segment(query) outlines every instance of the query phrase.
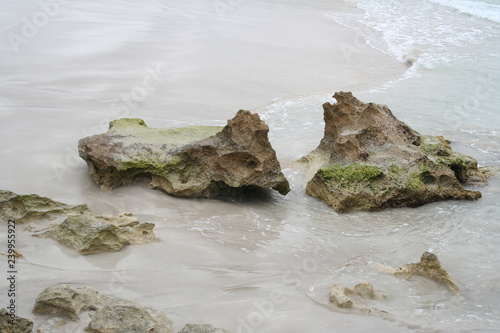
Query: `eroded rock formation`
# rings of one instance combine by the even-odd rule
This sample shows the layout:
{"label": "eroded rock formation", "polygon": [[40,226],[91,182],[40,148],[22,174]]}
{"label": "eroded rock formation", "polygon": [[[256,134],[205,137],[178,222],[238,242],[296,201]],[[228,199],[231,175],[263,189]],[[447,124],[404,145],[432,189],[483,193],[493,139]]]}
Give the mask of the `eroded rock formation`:
{"label": "eroded rock formation", "polygon": [[36,194],[24,195],[19,195],[10,191],[4,190],[0,190],[0,218],[6,221],[15,218],[17,223],[23,223],[41,220],[52,220],[57,217],[64,216],[71,214],[78,214],[90,212],[89,208],[85,205],[81,205],[73,206],[58,202],[46,197],[42,197]]}
{"label": "eroded rock formation", "polygon": [[141,223],[129,213],[113,216],[108,216],[89,214],[72,215],[66,218],[64,222],[46,231],[33,235],[36,237],[53,239],[62,244],[77,251],[81,254],[85,255],[104,252],[113,252],[121,250],[124,246],[134,244],[143,244],[153,242],[158,240],[153,231],[155,225],[151,223]]}
{"label": "eroded rock formation", "polygon": [[323,200],[338,212],[346,212],[360,210],[372,211],[392,207],[415,207],[431,202],[450,199],[465,200],[474,200],[481,197],[481,192],[466,190],[462,184],[474,186],[487,184],[485,176],[473,158],[455,152],[450,148],[450,143],[440,136],[424,136],[411,129],[408,125],[398,120],[386,106],[372,103],[364,103],[358,100],[349,92],[339,92],[334,95],[337,103],[333,104],[327,103],[323,105],[324,111],[325,129],[324,136],[318,148],[299,161],[318,171],[307,185],[307,194]]}
{"label": "eroded rock formation", "polygon": [[352,289],[348,288],[344,288],[344,294],[348,296],[351,295],[355,295],[365,299],[386,299],[387,295],[383,292],[379,290],[375,290],[371,284],[371,283],[367,282],[363,282],[356,285]]}
{"label": "eroded rock formation", "polygon": [[341,308],[350,308],[354,305],[351,299],[345,295],[344,291],[341,287],[341,286],[337,284],[333,284],[330,290],[329,295],[329,301],[334,304]]}
{"label": "eroded rock formation", "polygon": [[364,282],[357,284],[352,288],[343,288],[337,284],[333,284],[330,290],[329,295],[329,301],[335,305],[340,308],[355,308],[363,310],[370,310],[355,304],[351,296],[355,296],[360,297],[364,299],[371,300],[383,300],[387,298],[387,295],[383,292],[379,290],[375,290],[372,285],[368,282]]}
{"label": "eroded rock formation", "polygon": [[414,263],[406,264],[395,269],[389,269],[388,272],[405,279],[410,279],[413,275],[422,276],[428,278],[444,285],[451,291],[457,295],[461,294],[460,290],[456,283],[442,267],[438,258],[434,253],[424,252],[419,263]]}
{"label": "eroded rock formation", "polygon": [[92,310],[96,310],[103,302],[98,292],[89,287],[73,288],[72,286],[65,284],[45,288],[38,296],[35,302],[33,313],[38,314],[53,314],[68,317],[74,321],[79,321],[81,312]]}
{"label": "eroded rock formation", "polygon": [[134,184],[139,181],[149,181],[149,188],[155,188],[180,197],[215,197],[219,195],[232,195],[246,189],[257,188],[272,188],[285,195],[290,189],[288,182],[282,173],[275,152],[268,139],[269,128],[257,115],[248,111],[240,110],[233,119],[229,120],[225,127],[198,126],[181,128],[159,129],[150,128],[140,119],[122,119],[111,122],[107,133],[84,138],[79,143],[79,154],[87,162],[92,177],[102,190],[110,190],[118,186]]}
{"label": "eroded rock formation", "polygon": [[[22,223],[57,219],[55,223],[49,227],[44,227],[42,232],[34,231],[33,237],[53,239],[65,246],[75,250],[84,255],[88,254],[121,250],[126,245],[151,243],[158,240],[153,231],[155,225],[151,223],[141,223],[130,213],[125,213],[118,215],[97,215],[85,205],[72,206],[33,194],[27,195],[21,195],[8,191],[0,191],[0,217],[4,220],[15,218],[17,223]],[[24,257],[23,253],[15,248],[12,253],[17,257]],[[33,231],[30,225],[25,230]],[[5,256],[9,253],[0,253]]]}
{"label": "eroded rock formation", "polygon": [[85,330],[92,333],[131,332],[148,332],[173,333],[171,322],[164,314],[160,312],[117,297],[103,295],[89,287],[85,287],[75,288],[66,284],[45,288],[37,298],[34,306],[33,313],[38,314],[52,314],[69,317],[72,321],[79,321],[81,313],[88,311],[92,321],[86,326]]}

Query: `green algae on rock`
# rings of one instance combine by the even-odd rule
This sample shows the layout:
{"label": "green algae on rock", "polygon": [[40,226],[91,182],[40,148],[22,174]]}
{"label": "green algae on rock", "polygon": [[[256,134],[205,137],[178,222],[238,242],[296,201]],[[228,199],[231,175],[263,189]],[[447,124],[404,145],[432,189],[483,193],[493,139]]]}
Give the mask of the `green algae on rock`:
{"label": "green algae on rock", "polygon": [[153,242],[158,240],[153,231],[155,225],[151,223],[141,223],[129,213],[125,213],[117,216],[107,216],[91,214],[71,215],[62,223],[42,233],[33,235],[36,237],[43,238],[51,238],[64,245],[77,251],[81,254],[86,255],[95,253],[120,251],[124,246],[134,244],[143,244]]}
{"label": "green algae on rock", "polygon": [[46,197],[42,197],[36,194],[24,195],[19,195],[10,191],[4,190],[0,190],[0,218],[6,221],[9,219],[15,218],[17,223],[25,223],[40,220],[52,220],[61,216],[66,216],[70,214],[80,214],[90,212],[90,209],[85,205],[81,205],[73,206],[56,201]]}
{"label": "green algae on rock", "polygon": [[475,200],[481,197],[481,192],[464,189],[463,185],[478,186],[487,184],[485,174],[478,168],[476,160],[452,150],[449,142],[440,136],[423,136],[396,118],[386,106],[370,103],[366,104],[359,101],[350,92],[340,92],[335,94],[336,104],[324,103],[325,134],[318,148],[298,161],[317,171],[307,185],[307,193],[324,201],[338,212],[345,212],[361,210],[374,211],[392,207],[416,207],[426,203],[449,199],[466,200]]}
{"label": "green algae on rock", "polygon": [[268,139],[269,128],[257,115],[248,111],[240,110],[233,119],[230,119],[225,127],[201,126],[161,129],[150,128],[140,119],[123,119],[112,121],[107,133],[84,138],[79,143],[79,154],[87,162],[91,175],[102,190],[110,190],[121,185],[130,185],[140,181],[147,181],[150,188],[155,188],[180,197],[215,197],[219,195],[232,195],[248,189],[257,188],[272,188],[284,195],[290,190],[288,182],[281,171],[275,152]]}
{"label": "green algae on rock", "polygon": [[[141,223],[130,213],[125,213],[118,215],[99,215],[90,210],[87,205],[72,206],[44,197],[35,194],[27,195],[21,195],[5,190],[0,190],[0,217],[6,221],[15,218],[17,223],[23,223],[57,219],[55,223],[42,232],[33,234],[34,237],[53,239],[65,246],[75,250],[84,255],[103,252],[120,251],[125,245],[150,243],[158,240],[153,231],[155,225],[151,223]],[[32,231],[30,225],[25,229]]]}

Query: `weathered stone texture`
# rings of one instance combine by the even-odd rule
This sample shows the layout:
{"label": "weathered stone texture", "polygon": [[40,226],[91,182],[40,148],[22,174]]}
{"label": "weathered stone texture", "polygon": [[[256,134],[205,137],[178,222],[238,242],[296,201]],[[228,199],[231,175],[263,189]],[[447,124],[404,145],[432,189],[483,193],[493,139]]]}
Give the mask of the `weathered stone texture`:
{"label": "weathered stone texture", "polygon": [[231,195],[253,188],[272,188],[285,195],[290,189],[288,182],[282,173],[275,152],[268,139],[269,128],[257,115],[248,111],[240,110],[233,119],[230,119],[225,127],[198,126],[181,128],[159,129],[148,128],[142,119],[122,119],[111,122],[107,133],[84,138],[79,143],[79,155],[87,162],[92,177],[102,190],[111,190],[117,186],[130,185],[140,181],[148,181],[150,188],[155,188],[180,197],[216,197],[220,195]]}

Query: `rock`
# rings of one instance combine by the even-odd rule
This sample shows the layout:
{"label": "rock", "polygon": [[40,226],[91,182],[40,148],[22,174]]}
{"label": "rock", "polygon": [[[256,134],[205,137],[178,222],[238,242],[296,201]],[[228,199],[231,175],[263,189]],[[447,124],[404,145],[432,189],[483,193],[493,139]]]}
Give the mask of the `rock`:
{"label": "rock", "polygon": [[84,330],[92,333],[126,333],[130,332],[143,333],[148,333],[152,332],[159,333],[173,333],[170,320],[162,313],[152,309],[130,305],[122,306],[106,306],[89,315],[92,320]]}
{"label": "rock", "polygon": [[13,318],[11,317],[9,312],[5,308],[0,310],[0,332],[7,333],[32,333],[33,329],[33,321],[19,317],[15,317],[15,319],[12,323]]}
{"label": "rock", "polygon": [[487,184],[484,173],[478,169],[476,161],[472,158],[453,151],[448,141],[439,136],[422,136],[404,123],[398,120],[386,106],[370,103],[366,104],[359,101],[350,92],[339,92],[334,95],[337,104],[324,103],[325,133],[318,148],[299,161],[315,171],[315,176],[307,183],[307,193],[324,201],[338,212],[345,212],[361,210],[374,211],[392,207],[416,207],[426,203],[449,199],[466,200],[475,200],[481,198],[481,192],[465,190],[462,184],[476,186]]}
{"label": "rock", "polygon": [[345,295],[342,289],[338,284],[334,284],[331,288],[330,292],[329,293],[329,301],[334,304],[341,308],[349,308],[353,307],[353,303],[351,299]]}
{"label": "rock", "polygon": [[129,332],[148,333],[152,332],[165,333],[173,333],[170,320],[162,313],[156,310],[148,308],[120,298],[101,294],[89,287],[85,287],[75,288],[66,284],[49,287],[42,291],[37,298],[34,306],[33,313],[40,314],[54,314],[68,317],[75,321],[79,321],[81,312],[92,311],[90,315],[92,320],[88,325],[85,330],[93,333],[102,332],[110,333]]}
{"label": "rock", "polygon": [[77,251],[81,254],[85,255],[97,253],[121,250],[124,246],[132,244],[143,244],[153,242],[158,240],[153,231],[155,225],[151,223],[139,223],[138,220],[129,213],[125,213],[117,216],[104,216],[92,214],[84,214],[68,216],[64,222],[42,233],[33,236],[43,238],[51,238],[64,245]]}
{"label": "rock", "polygon": [[484,166],[486,167],[481,167],[480,169],[487,178],[500,178],[500,166]]}
{"label": "rock", "polygon": [[449,290],[458,295],[461,294],[460,290],[456,283],[442,267],[438,258],[434,253],[424,252],[419,263],[414,263],[406,264],[398,268],[391,271],[391,273],[398,277],[401,277],[405,279],[410,279],[413,275],[422,276],[431,279],[445,285]]}
{"label": "rock", "polygon": [[140,119],[123,119],[112,121],[107,133],[87,137],[79,141],[79,154],[87,163],[92,177],[102,190],[106,191],[122,185],[130,185],[140,181],[148,181],[150,188],[158,189],[179,197],[215,197],[219,195],[233,195],[248,189],[263,188],[272,188],[284,195],[290,190],[288,182],[282,173],[275,152],[268,139],[269,128],[257,115],[241,109],[233,119],[229,120],[225,127],[199,126],[180,128],[156,129],[150,128]]}
{"label": "rock", "polygon": [[38,314],[54,314],[68,317],[74,321],[78,321],[80,317],[80,313],[84,311],[96,310],[100,303],[100,298],[98,292],[89,287],[83,287],[76,289],[73,288],[69,285],[63,284],[44,289],[38,296],[35,302],[33,313]]}
{"label": "rock", "polygon": [[186,324],[179,333],[232,333],[229,331],[224,329],[218,328],[216,328],[212,326],[207,324],[201,325],[190,324]]}
{"label": "rock", "polygon": [[366,299],[379,299],[379,300],[388,298],[387,297],[387,296],[384,292],[377,290],[375,290],[371,284],[367,282],[363,282],[356,285],[355,285],[353,289],[345,288],[344,289],[344,294],[348,296],[351,295],[356,295]]}
{"label": "rock", "polygon": [[60,202],[55,201],[49,198],[39,196],[35,194],[25,195],[19,195],[10,191],[0,190],[0,218],[6,221],[9,219],[15,218],[17,223],[24,223],[39,220],[52,220],[57,217],[62,215],[77,214],[91,211],[86,205],[71,206]]}
{"label": "rock", "polygon": [[[32,235],[41,238],[51,238],[70,248],[75,250],[82,254],[88,254],[121,250],[124,246],[132,244],[143,244],[153,242],[158,240],[153,231],[155,225],[151,223],[141,223],[130,213],[124,213],[116,216],[98,215],[93,212],[85,205],[72,206],[33,194],[29,195],[19,195],[9,191],[0,191],[0,214],[6,220],[17,216],[16,221],[20,223],[38,221],[38,220],[65,219],[62,223],[55,225],[46,231]],[[15,249],[14,256],[22,258],[24,254],[19,250]],[[2,256],[8,253],[0,253]]]}

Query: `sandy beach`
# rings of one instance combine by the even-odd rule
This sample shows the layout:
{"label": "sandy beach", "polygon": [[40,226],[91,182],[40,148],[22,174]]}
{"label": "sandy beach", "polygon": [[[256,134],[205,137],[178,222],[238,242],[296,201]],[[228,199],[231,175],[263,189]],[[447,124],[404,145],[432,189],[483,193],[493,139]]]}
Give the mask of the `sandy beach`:
{"label": "sandy beach", "polygon": [[[42,324],[48,317],[31,313],[35,298],[43,288],[60,283],[89,286],[103,293],[125,298],[163,311],[171,320],[176,331],[188,323],[206,323],[236,332],[411,332],[426,324],[401,295],[387,305],[394,313],[339,311],[328,304],[327,287],[335,277],[346,283],[359,280],[368,276],[380,279],[381,286],[394,294],[412,288],[407,281],[395,282],[368,268],[373,261],[384,261],[395,266],[411,257],[415,262],[430,245],[427,235],[450,229],[451,220],[467,219],[462,213],[477,209],[476,203],[431,205],[425,210],[404,209],[373,214],[338,215],[313,198],[305,197],[303,177],[290,162],[315,148],[322,134],[322,111],[310,112],[315,133],[293,132],[296,128],[307,129],[309,119],[290,125],[277,114],[276,107],[295,103],[289,114],[300,114],[301,107],[314,103],[314,110],[322,110],[317,96],[328,98],[337,90],[365,93],[403,76],[409,66],[366,44],[366,34],[335,22],[326,14],[359,15],[361,9],[341,1],[162,1],[150,0],[133,4],[126,1],[66,1],[23,43],[13,44],[9,32],[23,37],[23,25],[43,9],[36,0],[0,4],[0,19],[3,28],[0,50],[2,69],[0,109],[1,155],[0,188],[22,194],[34,193],[70,204],[86,204],[98,214],[134,213],[141,221],[154,222],[158,243],[126,247],[122,252],[82,256],[50,240],[30,237],[30,232],[18,229],[19,248],[27,256],[18,263],[18,315]],[[104,132],[110,120],[126,117],[141,118],[151,127],[175,127],[191,125],[224,125],[240,108],[261,113],[270,126],[270,136],[293,190],[287,197],[272,194],[265,198],[227,199],[221,200],[181,199],[148,189],[144,183],[102,193],[90,177],[85,162],[78,157],[77,142],[85,136]],[[493,217],[497,208],[498,180],[493,181],[476,216]],[[459,275],[464,269],[448,248],[443,254],[451,274],[459,274],[458,281],[470,287],[472,282]],[[89,320],[85,314],[80,322],[68,322],[60,332],[82,332]],[[429,287],[439,300],[446,297],[440,287],[417,279],[417,287]],[[0,229],[0,242],[3,246],[7,230]],[[413,253],[394,252],[409,245]],[[3,302],[6,282],[3,278],[0,287]],[[467,233],[454,229],[450,234],[461,237]],[[453,311],[462,305],[454,303],[448,307]],[[364,220],[375,226],[369,232]],[[435,219],[434,226],[425,222]]]}

